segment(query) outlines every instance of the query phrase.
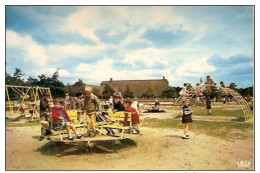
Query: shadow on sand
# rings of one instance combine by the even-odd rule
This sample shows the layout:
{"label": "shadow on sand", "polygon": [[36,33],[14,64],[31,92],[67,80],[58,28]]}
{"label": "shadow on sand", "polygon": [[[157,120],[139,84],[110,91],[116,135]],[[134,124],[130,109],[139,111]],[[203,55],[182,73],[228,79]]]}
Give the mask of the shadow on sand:
{"label": "shadow on sand", "polygon": [[182,136],[178,135],[166,135],[166,137],[176,138],[181,139],[182,139]]}
{"label": "shadow on sand", "polygon": [[[51,141],[47,143],[35,151],[39,152],[44,155],[54,155],[58,156],[79,155],[89,153],[115,153],[120,150],[126,148],[135,147],[136,145],[135,141],[134,141],[130,139],[124,139],[119,142],[112,141],[98,142],[92,143],[92,146],[86,146],[86,142],[77,143],[71,144],[66,144],[62,142],[55,142]],[[35,136],[32,138],[36,138]]]}

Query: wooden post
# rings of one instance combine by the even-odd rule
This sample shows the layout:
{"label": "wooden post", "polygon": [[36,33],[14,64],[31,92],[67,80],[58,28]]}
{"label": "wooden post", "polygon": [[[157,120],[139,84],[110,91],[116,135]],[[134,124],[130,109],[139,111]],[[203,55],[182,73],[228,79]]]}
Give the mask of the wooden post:
{"label": "wooden post", "polygon": [[13,111],[10,99],[8,90],[8,86],[6,86],[6,92],[8,100],[9,108],[11,112],[12,114],[13,112]]}

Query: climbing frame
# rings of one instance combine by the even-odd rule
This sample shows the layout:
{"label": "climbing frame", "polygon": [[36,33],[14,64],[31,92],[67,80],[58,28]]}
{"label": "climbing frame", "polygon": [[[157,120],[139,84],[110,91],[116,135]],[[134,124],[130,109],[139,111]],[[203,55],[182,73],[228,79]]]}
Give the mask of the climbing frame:
{"label": "climbing frame", "polygon": [[[247,120],[252,119],[253,115],[251,110],[247,102],[240,94],[233,90],[229,88],[220,87],[216,87],[220,89],[221,89],[223,93],[232,95],[239,104],[241,109],[242,109],[244,116],[245,120]],[[189,100],[196,95],[195,88],[191,88],[187,90],[185,94],[180,95],[180,96],[176,101],[174,104],[175,107],[178,103],[179,102],[185,100]],[[202,86],[202,89],[206,89],[207,85],[206,84]]]}

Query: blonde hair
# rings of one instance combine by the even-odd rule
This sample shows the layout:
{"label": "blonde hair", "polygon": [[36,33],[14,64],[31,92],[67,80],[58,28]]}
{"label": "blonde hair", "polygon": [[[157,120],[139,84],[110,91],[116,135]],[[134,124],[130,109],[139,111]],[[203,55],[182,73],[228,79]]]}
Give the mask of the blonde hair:
{"label": "blonde hair", "polygon": [[85,87],[85,91],[92,92],[93,91],[93,87],[91,86],[86,85]]}

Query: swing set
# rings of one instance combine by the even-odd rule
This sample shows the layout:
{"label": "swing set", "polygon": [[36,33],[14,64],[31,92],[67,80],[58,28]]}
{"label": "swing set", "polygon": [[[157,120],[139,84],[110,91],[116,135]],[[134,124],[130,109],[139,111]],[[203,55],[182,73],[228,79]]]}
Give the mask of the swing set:
{"label": "swing set", "polygon": [[[39,106],[39,101],[40,99],[39,94],[42,96],[44,92],[50,93],[49,94],[51,99],[51,95],[50,88],[45,87],[33,86],[22,86],[10,85],[6,85],[6,91],[7,103],[6,107],[8,107],[11,114],[13,113],[14,108],[18,108],[11,100],[10,95],[10,91],[12,91],[17,95],[19,96],[20,100],[20,106],[23,105],[28,98],[32,98],[29,100],[32,101],[27,103],[29,104]],[[35,108],[34,108],[32,113],[34,117],[34,115],[36,112]]]}

